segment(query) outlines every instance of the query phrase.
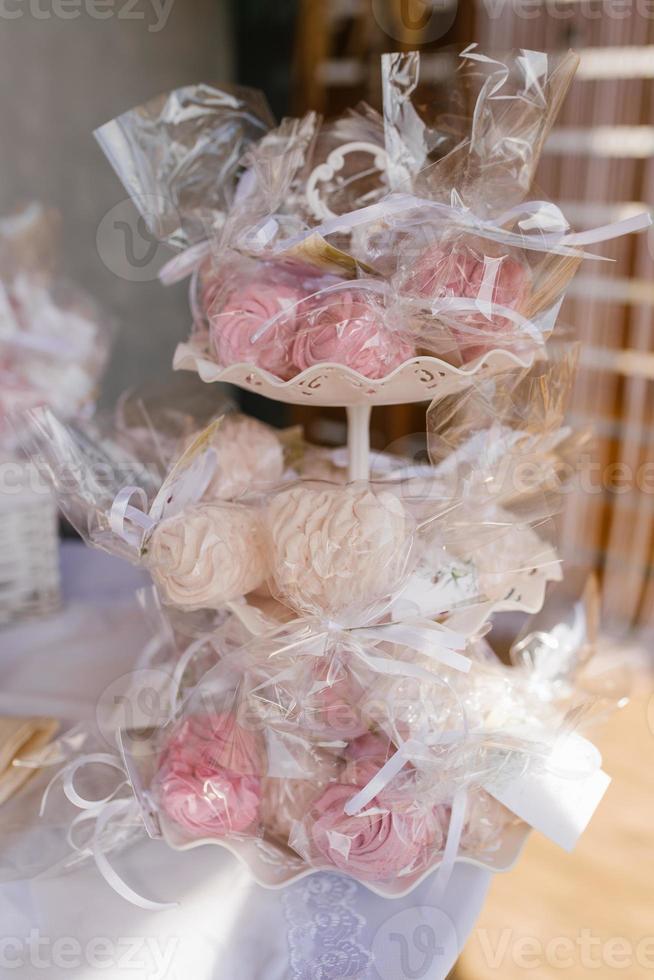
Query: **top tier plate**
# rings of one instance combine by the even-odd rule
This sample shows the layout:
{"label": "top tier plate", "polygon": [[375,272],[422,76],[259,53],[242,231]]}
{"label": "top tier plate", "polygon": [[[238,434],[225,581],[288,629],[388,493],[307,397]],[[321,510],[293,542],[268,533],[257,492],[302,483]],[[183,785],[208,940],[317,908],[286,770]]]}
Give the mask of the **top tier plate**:
{"label": "top tier plate", "polygon": [[468,386],[475,378],[479,379],[513,367],[528,367],[531,362],[507,351],[493,349],[464,368],[458,368],[435,357],[423,356],[412,358],[381,380],[371,380],[342,365],[325,363],[307,369],[288,381],[284,381],[264,370],[251,364],[238,364],[222,367],[208,357],[203,349],[191,343],[182,343],[177,346],[173,363],[174,369],[196,371],[203,381],[229,383],[274,400],[292,404],[312,403],[318,406],[396,405],[427,401],[451,394]]}

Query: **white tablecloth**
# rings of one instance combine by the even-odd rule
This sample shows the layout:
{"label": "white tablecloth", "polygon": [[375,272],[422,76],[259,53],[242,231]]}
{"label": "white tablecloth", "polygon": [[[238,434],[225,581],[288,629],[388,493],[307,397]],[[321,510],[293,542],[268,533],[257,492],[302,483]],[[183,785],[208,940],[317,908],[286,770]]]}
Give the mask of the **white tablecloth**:
{"label": "white tablecloth", "polygon": [[[147,912],[133,906],[113,892],[92,864],[62,876],[0,884],[0,977],[26,978],[132,978],[136,980],[323,980],[349,978],[364,980],[440,980],[448,974],[482,906],[491,874],[462,864],[456,867],[444,897],[436,902],[433,876],[404,899],[384,900],[339,875],[314,875],[281,891],[268,891],[253,883],[246,869],[222,848],[208,846],[184,853],[172,852],[161,842],[143,841],[115,859],[117,869],[133,887],[152,898],[180,903],[167,911]],[[129,670],[148,636],[148,625],[133,597],[143,579],[122,563],[74,544],[63,550],[67,608],[55,616],[0,632],[0,712],[21,714],[44,713],[74,721],[93,718],[97,699],[113,680]]]}

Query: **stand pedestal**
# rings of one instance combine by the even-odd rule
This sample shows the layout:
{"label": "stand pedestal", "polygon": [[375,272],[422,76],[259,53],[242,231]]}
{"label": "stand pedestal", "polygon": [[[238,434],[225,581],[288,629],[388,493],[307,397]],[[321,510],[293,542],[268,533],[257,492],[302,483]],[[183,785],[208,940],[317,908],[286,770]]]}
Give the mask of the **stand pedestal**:
{"label": "stand pedestal", "polygon": [[347,407],[349,466],[349,480],[368,480],[370,471],[370,434],[369,430],[371,411],[371,405],[365,403]]}

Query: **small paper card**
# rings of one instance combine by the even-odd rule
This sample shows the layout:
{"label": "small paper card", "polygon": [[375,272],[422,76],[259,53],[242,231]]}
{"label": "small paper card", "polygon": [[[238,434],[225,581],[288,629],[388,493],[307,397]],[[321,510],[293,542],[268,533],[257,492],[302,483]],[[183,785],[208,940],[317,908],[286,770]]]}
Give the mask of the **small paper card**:
{"label": "small paper card", "polygon": [[[556,743],[546,770],[527,772],[510,781],[501,778],[487,782],[483,787],[487,792],[521,819],[567,851],[573,850],[578,840],[590,821],[610,783],[610,778],[601,768],[601,756],[594,745],[579,735],[570,734]],[[580,777],[585,771],[589,774]]]}

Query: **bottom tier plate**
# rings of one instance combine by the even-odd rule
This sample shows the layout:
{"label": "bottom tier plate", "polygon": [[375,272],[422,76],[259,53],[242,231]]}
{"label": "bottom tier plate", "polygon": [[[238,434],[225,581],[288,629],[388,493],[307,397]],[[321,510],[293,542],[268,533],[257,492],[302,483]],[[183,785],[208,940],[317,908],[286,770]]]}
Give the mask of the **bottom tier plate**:
{"label": "bottom tier plate", "polygon": [[[222,847],[230,852],[248,868],[254,880],[263,887],[269,889],[280,889],[318,872],[336,870],[330,865],[308,868],[301,859],[282,847],[261,839],[246,839],[234,841],[224,841],[213,838],[187,840],[173,824],[162,819],[161,823],[164,839],[173,850],[183,851],[206,845]],[[494,852],[475,856],[460,855],[456,862],[467,864],[496,873],[509,871],[518,861],[530,832],[530,827],[523,823],[516,823],[506,830],[501,847]],[[383,898],[400,898],[408,895],[423,881],[437,870],[438,864],[416,874],[387,882],[359,882],[369,891]]]}

